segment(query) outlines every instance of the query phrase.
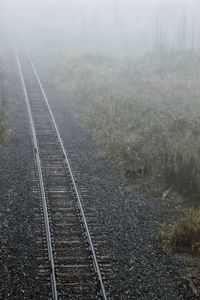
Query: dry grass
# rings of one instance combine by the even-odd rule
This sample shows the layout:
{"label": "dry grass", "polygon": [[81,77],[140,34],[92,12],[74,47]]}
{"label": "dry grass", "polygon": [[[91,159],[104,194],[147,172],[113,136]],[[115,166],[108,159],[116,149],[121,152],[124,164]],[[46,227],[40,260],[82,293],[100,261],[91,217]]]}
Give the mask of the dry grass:
{"label": "dry grass", "polygon": [[[104,152],[106,156],[116,161],[122,173],[130,180],[134,182],[139,177],[146,182],[156,183],[157,188],[161,187],[172,187],[176,195],[180,195],[176,203],[181,206],[185,196],[198,204],[200,189],[200,143],[200,58],[198,54],[170,52],[160,58],[159,53],[154,53],[136,62],[129,60],[119,61],[112,58],[89,55],[79,57],[63,59],[56,71],[63,88],[71,95],[80,118],[84,125],[92,133]],[[194,253],[200,253],[200,209],[190,208],[176,224],[165,225],[160,229],[158,241],[165,248],[173,252],[184,251]]]}
{"label": "dry grass", "polygon": [[200,209],[192,208],[188,210],[177,224],[169,225],[163,225],[159,233],[158,242],[167,250],[174,252],[190,252],[194,254],[200,254]]}
{"label": "dry grass", "polygon": [[[69,59],[59,68],[63,87],[72,94],[76,102],[83,123],[93,134],[107,156],[115,160],[123,174],[133,179],[141,174],[167,186],[172,186],[181,193],[197,198],[200,190],[200,150],[199,146],[200,130],[200,82],[194,74],[199,74],[200,64],[197,58],[193,59],[195,66],[190,66],[187,70],[185,66],[189,54],[176,56],[170,53],[165,67],[161,68],[160,61],[148,57],[147,61],[137,63],[115,60],[111,58],[90,55]],[[162,69],[162,76],[159,74]]]}

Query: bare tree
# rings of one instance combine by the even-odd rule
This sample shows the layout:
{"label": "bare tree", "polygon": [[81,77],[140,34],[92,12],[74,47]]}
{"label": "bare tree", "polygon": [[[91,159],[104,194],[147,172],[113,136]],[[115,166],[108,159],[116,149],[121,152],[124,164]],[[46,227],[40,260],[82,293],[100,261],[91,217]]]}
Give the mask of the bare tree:
{"label": "bare tree", "polygon": [[158,49],[162,50],[163,51],[166,47],[167,49],[167,37],[163,26],[160,21],[159,17],[157,16],[156,20],[155,37],[155,48]]}
{"label": "bare tree", "polygon": [[179,34],[179,49],[184,50],[186,50],[187,46],[187,24],[186,15],[186,11],[185,7],[184,7],[182,19],[180,23]]}
{"label": "bare tree", "polygon": [[192,28],[191,44],[191,49],[192,53],[193,53],[195,45],[195,36],[196,24],[195,15],[193,15]]}

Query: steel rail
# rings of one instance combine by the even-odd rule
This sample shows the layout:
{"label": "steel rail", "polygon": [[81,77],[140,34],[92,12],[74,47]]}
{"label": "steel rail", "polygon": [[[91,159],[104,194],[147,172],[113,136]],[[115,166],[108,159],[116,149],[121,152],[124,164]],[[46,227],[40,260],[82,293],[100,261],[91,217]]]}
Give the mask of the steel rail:
{"label": "steel rail", "polygon": [[39,177],[39,181],[42,200],[43,211],[45,223],[45,227],[47,243],[48,254],[50,267],[51,267],[51,278],[52,296],[53,300],[58,300],[58,296],[56,279],[55,268],[54,256],[53,255],[52,240],[50,230],[50,226],[48,213],[47,204],[44,185],[43,176],[39,151],[36,134],[35,128],[32,115],[27,91],[25,83],[25,81],[22,69],[19,56],[15,46],[14,45],[14,50],[21,82],[27,108],[29,117],[34,147],[37,166]]}
{"label": "steel rail", "polygon": [[81,214],[82,220],[85,230],[89,245],[92,255],[94,267],[97,274],[100,285],[100,288],[103,300],[107,300],[107,296],[102,277],[99,265],[91,236],[87,222],[85,214],[82,203],[73,174],[69,161],[68,156],[66,151],[61,137],[54,117],[45,92],[39,77],[38,73],[34,64],[31,58],[27,53],[29,60],[36,77],[43,96],[45,101],[51,118],[55,128],[58,139],[59,140],[62,151],[64,157],[64,161],[69,171],[73,186],[76,196],[79,209]]}

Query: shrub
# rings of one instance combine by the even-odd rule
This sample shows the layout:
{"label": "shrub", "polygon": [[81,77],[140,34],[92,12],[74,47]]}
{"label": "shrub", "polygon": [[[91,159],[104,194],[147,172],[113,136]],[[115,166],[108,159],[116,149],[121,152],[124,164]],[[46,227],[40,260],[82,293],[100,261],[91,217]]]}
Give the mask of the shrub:
{"label": "shrub", "polygon": [[158,242],[168,250],[175,252],[182,252],[186,251],[187,252],[196,253],[200,254],[200,209],[192,208],[188,210],[177,224],[169,225],[163,225],[159,233]]}

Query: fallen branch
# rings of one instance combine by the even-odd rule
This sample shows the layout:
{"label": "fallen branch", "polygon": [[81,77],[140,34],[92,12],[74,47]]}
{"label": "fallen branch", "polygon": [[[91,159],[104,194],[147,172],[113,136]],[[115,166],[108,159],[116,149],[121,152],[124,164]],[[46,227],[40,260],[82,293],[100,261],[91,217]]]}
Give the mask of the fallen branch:
{"label": "fallen branch", "polygon": [[171,187],[170,187],[163,193],[162,198],[162,200],[165,200],[169,193],[170,193],[171,189]]}

